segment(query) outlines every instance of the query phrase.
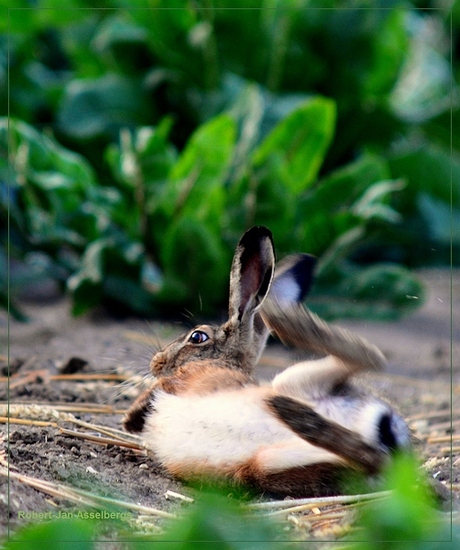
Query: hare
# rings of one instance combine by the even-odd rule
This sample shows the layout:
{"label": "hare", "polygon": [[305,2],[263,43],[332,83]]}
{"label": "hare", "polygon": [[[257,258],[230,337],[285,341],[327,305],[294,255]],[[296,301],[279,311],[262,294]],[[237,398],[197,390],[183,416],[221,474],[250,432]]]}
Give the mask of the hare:
{"label": "hare", "polygon": [[[221,326],[198,326],[153,356],[150,367],[157,381],[134,403],[124,422],[126,430],[142,432],[146,445],[171,474],[185,480],[208,478],[233,482],[275,495],[299,497],[338,494],[343,474],[354,468],[372,476],[380,471],[392,452],[410,447],[410,432],[403,419],[385,402],[353,386],[348,379],[360,371],[381,369],[386,362],[380,350],[363,339],[325,323],[301,304],[312,280],[313,258],[306,255],[291,256],[279,265],[274,276],[275,259],[271,235],[267,228],[257,227],[248,231],[239,242],[232,264],[230,280],[229,320]],[[258,385],[251,375],[266,342],[270,330],[287,345],[327,355],[320,359],[301,362],[286,369],[268,384]]]}
{"label": "hare", "polygon": [[252,377],[252,373],[266,344],[269,332],[259,313],[260,306],[271,287],[278,292],[289,293],[289,301],[301,302],[308,291],[312,281],[312,273],[316,258],[306,254],[297,254],[284,259],[278,266],[274,281],[275,254],[271,232],[266,227],[254,227],[245,233],[238,243],[231,266],[228,321],[220,326],[199,325],[168,345],[165,349],[155,354],[150,363],[151,373],[157,377],[151,388],[141,394],[132,406],[124,422],[125,429],[132,432],[142,432],[146,417],[153,406],[152,391],[163,390],[170,394],[203,393],[258,384]]}

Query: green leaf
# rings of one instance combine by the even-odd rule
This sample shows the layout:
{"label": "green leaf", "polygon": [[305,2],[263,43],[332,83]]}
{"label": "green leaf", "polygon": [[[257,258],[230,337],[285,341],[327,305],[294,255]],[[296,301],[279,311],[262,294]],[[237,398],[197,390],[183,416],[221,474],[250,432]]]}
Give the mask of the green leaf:
{"label": "green leaf", "polygon": [[415,207],[416,195],[421,192],[426,193],[436,199],[441,200],[448,204],[452,201],[452,205],[456,208],[460,208],[460,155],[432,144],[425,144],[423,147],[391,155],[388,160],[393,177],[405,179],[408,183],[406,191],[400,198],[401,205],[400,210],[404,212],[413,211]]}
{"label": "green leaf", "polygon": [[[227,294],[228,275],[230,262],[219,235],[210,231],[201,223],[194,218],[183,217],[167,229],[161,252],[161,264],[164,271],[165,285],[159,298],[175,303],[177,298],[169,293],[176,287],[186,290],[187,304],[194,307],[200,306],[203,312],[209,312],[217,305],[221,305]],[[184,290],[181,299],[185,301]],[[167,287],[173,282],[173,287]]]}
{"label": "green leaf", "polygon": [[141,185],[147,188],[162,187],[176,161],[177,155],[175,149],[167,140],[172,123],[171,117],[165,117],[157,127],[141,127],[131,131],[125,128],[120,131],[119,145],[110,144],[105,151],[105,156],[117,181],[131,188]]}
{"label": "green leaf", "polygon": [[147,315],[151,315],[153,311],[153,298],[152,294],[144,289],[141,285],[138,279],[120,274],[115,274],[109,271],[104,278],[102,289],[104,294],[104,298],[110,298],[116,303],[122,304],[126,306],[131,310],[139,314]]}
{"label": "green leaf", "polygon": [[81,267],[67,280],[67,288],[72,295],[74,303],[73,308],[74,314],[79,314],[99,303],[108,299],[127,305],[131,310],[140,312],[145,314],[151,312],[152,295],[142,288],[140,276],[144,249],[140,243],[128,241],[125,235],[113,235],[113,236],[101,238],[88,245],[81,258]]}
{"label": "green leaf", "polygon": [[405,60],[409,43],[407,31],[406,13],[402,10],[388,10],[383,19],[380,29],[373,34],[372,41],[370,45],[371,51],[371,62],[370,70],[366,72],[365,77],[361,83],[368,99],[372,98],[375,102],[376,98],[385,100],[394,87],[401,66]]}
{"label": "green leaf", "polygon": [[0,118],[0,151],[6,153],[9,144],[12,163],[15,173],[26,180],[29,174],[45,173],[46,177],[42,176],[45,185],[47,177],[66,178],[66,185],[70,187],[72,191],[84,191],[95,184],[95,174],[88,161],[80,155],[63,147],[54,140],[26,123],[12,119]]}
{"label": "green leaf", "polygon": [[[334,272],[337,268],[337,265],[346,258],[357,245],[358,243],[362,242],[365,235],[365,227],[362,225],[356,225],[352,224],[351,228],[332,238],[329,245],[319,259],[316,268],[317,275],[320,277],[325,275],[327,276]],[[307,250],[313,249],[312,247]]]}
{"label": "green leaf", "polygon": [[224,550],[246,550],[260,548],[268,550],[284,549],[289,547],[280,540],[280,531],[276,522],[270,522],[262,518],[256,518],[244,511],[234,487],[230,487],[220,495],[209,491],[201,491],[196,503],[168,528],[167,532],[161,535],[157,541],[161,548],[162,541],[165,546],[169,547],[171,540],[178,541],[174,547],[177,550],[188,550],[198,545],[215,547]]}
{"label": "green leaf", "polygon": [[100,26],[96,35],[93,40],[93,46],[98,52],[102,52],[108,50],[117,44],[126,44],[146,41],[147,37],[147,32],[143,27],[136,25],[128,19],[127,14],[122,12],[118,12],[104,20]]}
{"label": "green leaf", "polygon": [[102,238],[91,243],[86,249],[81,260],[81,267],[78,272],[74,274],[68,279],[67,284],[68,289],[73,292],[81,285],[83,281],[87,281],[93,284],[99,284],[102,282],[103,274],[103,254],[108,247],[112,245],[112,239],[108,238]]}
{"label": "green leaf", "polygon": [[173,218],[181,216],[194,218],[205,225],[211,227],[218,228],[224,208],[226,196],[224,185],[232,157],[234,147],[236,131],[234,122],[230,116],[224,114],[217,117],[199,127],[197,131],[191,137],[170,174],[161,204],[165,212]]}
{"label": "green leaf", "polygon": [[459,536],[451,531],[452,524],[442,520],[439,513],[436,513],[435,504],[427,482],[420,478],[419,466],[412,456],[397,455],[385,473],[387,480],[386,487],[392,491],[386,499],[380,499],[368,504],[364,509],[361,522],[363,529],[360,539],[364,544],[363,548],[391,548],[416,550],[420,549],[429,550],[445,548],[452,549],[459,544],[453,541]]}
{"label": "green leaf", "polygon": [[[384,162],[376,156],[366,155],[360,159],[334,172],[322,180],[300,199],[298,206],[298,228],[296,234],[300,249],[316,255],[320,255],[328,251],[328,259],[324,264],[334,263],[332,251],[342,249],[339,239],[349,231],[351,236],[358,231],[361,239],[365,223],[369,218],[389,216],[391,211],[376,201],[387,200],[387,196],[393,189],[393,184],[382,184],[378,183],[387,178],[388,170]],[[346,250],[352,250],[349,242]],[[372,188],[376,183],[378,188]],[[344,237],[346,243],[349,237]]]}
{"label": "green leaf", "polygon": [[405,268],[392,264],[376,264],[362,270],[343,283],[354,297],[365,300],[371,300],[377,298],[377,302],[381,300],[398,307],[413,304],[417,306],[423,303],[424,295],[423,287],[419,280]]}
{"label": "green leaf", "polygon": [[388,205],[392,193],[404,189],[406,183],[402,180],[387,180],[385,181],[377,182],[369,187],[352,207],[353,213],[362,218],[367,220],[377,218],[387,222],[394,223],[402,220],[402,216]]}
{"label": "green leaf", "polygon": [[75,520],[66,520],[60,519],[55,521],[28,525],[16,533],[1,545],[7,550],[12,550],[19,547],[24,550],[46,550],[51,548],[54,550],[64,550],[70,547],[75,550],[94,550],[95,546],[94,540],[96,535],[94,523]]}
{"label": "green leaf", "polygon": [[135,79],[113,74],[107,74],[96,79],[80,80],[72,80],[64,91],[64,96],[58,114],[58,124],[62,132],[77,139],[87,139],[102,136],[116,136],[121,126],[131,126],[143,124],[153,116],[151,100],[149,101],[140,81]]}
{"label": "green leaf", "polygon": [[385,160],[375,155],[370,155],[366,154],[357,160],[334,171],[318,182],[311,194],[306,195],[305,204],[310,211],[321,209],[325,209],[330,212],[334,212],[342,210],[346,210],[360,198],[373,183],[388,179],[390,172]]}
{"label": "green leaf", "polygon": [[428,232],[432,240],[449,246],[451,243],[456,246],[460,245],[460,208],[452,208],[448,203],[435,198],[426,193],[419,193],[417,204],[421,213],[428,228]]}
{"label": "green leaf", "polygon": [[246,86],[239,95],[229,111],[229,114],[236,119],[240,126],[239,135],[235,148],[235,152],[233,162],[233,180],[240,180],[247,166],[249,158],[249,154],[258,140],[264,112],[264,106],[263,97],[259,87],[251,83]]}
{"label": "green leaf", "polygon": [[329,145],[333,136],[335,121],[335,105],[332,100],[318,97],[307,101],[278,124],[256,150],[253,155],[253,164],[256,169],[269,161],[270,157],[275,157],[279,160],[284,183],[291,193],[299,194],[315,181]]}
{"label": "green leaf", "polygon": [[452,83],[451,62],[448,57],[434,46],[434,41],[427,38],[432,32],[430,27],[432,23],[431,18],[421,16],[421,14],[412,12],[409,16],[414,35],[404,64],[399,74],[398,81],[389,98],[391,106],[400,118],[408,122],[422,123],[442,112],[449,111],[452,106]]}
{"label": "green leaf", "polygon": [[[348,264],[344,267],[339,265],[335,268],[341,270],[341,281],[331,279],[333,286],[328,286],[327,281],[318,281],[318,288],[312,296],[309,302],[313,310],[326,318],[365,318],[377,320],[395,320],[423,305],[425,297],[425,290],[419,279],[406,268],[393,264],[376,264],[369,267],[359,268],[355,265]],[[328,299],[323,298],[328,295]]]}

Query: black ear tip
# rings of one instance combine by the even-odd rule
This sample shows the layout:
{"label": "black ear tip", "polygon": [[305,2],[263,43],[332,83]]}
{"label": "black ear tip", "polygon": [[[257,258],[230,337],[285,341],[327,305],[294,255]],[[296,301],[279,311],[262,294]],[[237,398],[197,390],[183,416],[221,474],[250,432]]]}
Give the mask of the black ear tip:
{"label": "black ear tip", "polygon": [[297,265],[301,266],[301,269],[306,270],[311,270],[311,271],[315,268],[317,261],[317,257],[310,254],[302,253],[303,254],[298,254],[299,260],[299,264]]}
{"label": "black ear tip", "polygon": [[245,246],[249,242],[259,241],[264,238],[268,237],[272,243],[273,239],[272,233],[267,227],[263,226],[253,226],[244,233],[240,240],[239,245]]}
{"label": "black ear tip", "polygon": [[299,284],[300,288],[299,302],[302,302],[305,298],[313,284],[314,278],[314,270],[317,262],[317,258],[309,254],[300,254],[299,261],[296,266],[294,276],[297,280]]}
{"label": "black ear tip", "polygon": [[314,269],[318,258],[309,254],[298,253],[288,256],[279,262],[277,269],[277,274],[272,289],[273,293],[281,300],[285,300],[291,302],[303,302],[306,296],[312,287],[314,279]]}

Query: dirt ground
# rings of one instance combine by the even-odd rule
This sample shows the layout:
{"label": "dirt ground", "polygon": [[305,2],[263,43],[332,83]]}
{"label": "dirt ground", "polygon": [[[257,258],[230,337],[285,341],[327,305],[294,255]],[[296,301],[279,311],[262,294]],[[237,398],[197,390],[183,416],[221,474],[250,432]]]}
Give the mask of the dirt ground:
{"label": "dirt ground", "polygon": [[[119,429],[124,413],[138,393],[142,377],[147,374],[149,358],[158,346],[164,344],[193,323],[184,318],[184,324],[170,325],[133,319],[115,320],[100,312],[78,318],[70,317],[68,300],[55,297],[52,289],[44,288],[24,298],[21,305],[31,320],[27,324],[11,320],[8,326],[5,313],[0,316],[1,340],[0,387],[0,417],[6,416],[7,391],[6,362],[8,352],[11,366],[16,372],[10,377],[9,392],[10,415],[16,417],[8,426],[3,419],[0,424],[0,472],[8,459],[13,476],[0,475],[0,538],[42,514],[44,518],[59,517],[83,508],[62,494],[62,486],[170,513],[182,505],[180,497],[165,496],[168,490],[185,495],[190,494],[189,489],[165,474],[143,450],[117,446],[109,434],[105,443],[98,432],[62,419],[68,411],[81,421]],[[379,346],[389,359],[388,373],[366,377],[366,382],[394,402],[407,419],[420,441],[419,452],[428,474],[457,493],[460,489],[460,358],[460,272],[453,273],[451,310],[451,275],[449,271],[431,270],[419,273],[426,283],[428,297],[424,306],[409,317],[394,323],[374,323],[363,321],[344,321],[337,324],[354,330]],[[285,351],[277,344],[270,344],[257,368],[260,379],[269,378],[292,362],[292,352]],[[143,509],[130,509],[126,520],[142,531]],[[58,494],[53,494],[51,485],[37,488],[31,479],[59,484]],[[65,430],[97,434],[95,439],[82,438]],[[149,524],[152,530],[163,521],[159,516],[150,516],[156,519]],[[136,383],[125,380],[133,376]]]}

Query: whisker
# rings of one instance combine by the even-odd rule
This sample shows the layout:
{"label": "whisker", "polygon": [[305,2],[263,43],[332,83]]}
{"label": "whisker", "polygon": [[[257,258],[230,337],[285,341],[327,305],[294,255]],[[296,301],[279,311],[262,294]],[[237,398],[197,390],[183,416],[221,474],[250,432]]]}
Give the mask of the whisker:
{"label": "whisker", "polygon": [[195,316],[190,310],[186,309],[184,309],[181,313],[182,316],[189,320],[193,320],[195,317]]}
{"label": "whisker", "polygon": [[144,330],[140,331],[148,338],[152,339],[153,350],[149,350],[153,353],[156,353],[162,346],[162,344],[159,337],[158,338],[157,332],[153,325],[149,320],[145,319],[144,321],[147,326],[148,330],[148,334],[146,334]]}
{"label": "whisker", "polygon": [[141,390],[151,385],[154,379],[150,373],[145,373],[147,374],[132,377],[128,380],[121,382],[117,386],[109,388],[108,387],[106,391],[110,393],[107,398],[101,401],[104,404],[108,404],[112,403],[130,393],[134,393],[135,390],[140,390],[136,393],[140,393]]}

